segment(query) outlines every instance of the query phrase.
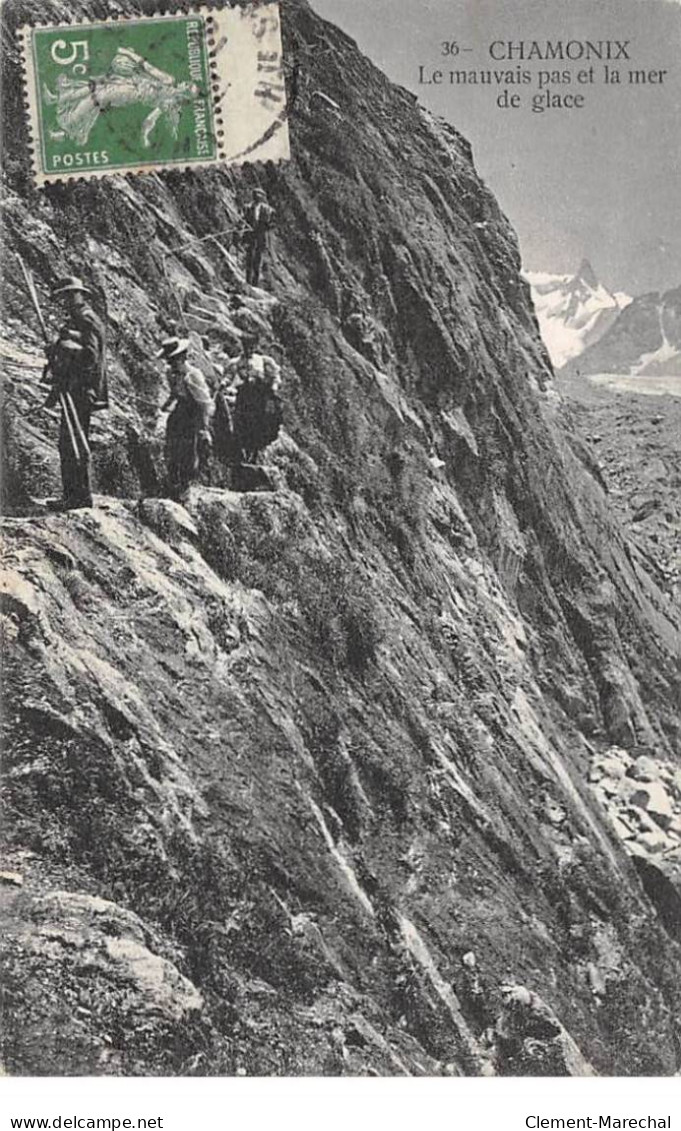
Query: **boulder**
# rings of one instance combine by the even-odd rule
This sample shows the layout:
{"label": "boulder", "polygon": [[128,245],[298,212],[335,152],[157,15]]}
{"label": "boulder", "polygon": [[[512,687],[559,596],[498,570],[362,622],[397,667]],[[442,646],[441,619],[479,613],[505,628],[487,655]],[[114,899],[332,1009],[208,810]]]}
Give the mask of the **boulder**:
{"label": "boulder", "polygon": [[616,834],[620,840],[627,840],[632,839],[635,835],[635,829],[621,817],[615,813],[609,814],[612,826]]}
{"label": "boulder", "polygon": [[660,854],[668,847],[670,842],[665,834],[659,828],[653,832],[648,832],[640,833],[636,838],[637,843],[645,848],[650,854]]}
{"label": "boulder", "polygon": [[0,874],[0,884],[17,887],[22,887],[24,882],[23,877],[20,873],[7,871],[2,871]]}
{"label": "boulder", "polygon": [[557,827],[561,825],[566,821],[567,815],[565,809],[551,800],[547,800],[545,808],[545,813],[548,821],[552,824]]}
{"label": "boulder", "polygon": [[500,987],[503,1006],[493,1031],[495,1050],[495,1068],[499,1075],[591,1076],[595,1073],[574,1040],[555,1013],[539,995],[522,985],[505,984]]}
{"label": "boulder", "polygon": [[629,752],[623,748],[618,746],[611,746],[606,750],[602,760],[606,760],[610,762],[615,762],[624,766],[626,770],[631,764],[633,759]]}
{"label": "boulder", "polygon": [[629,777],[641,782],[653,782],[658,780],[660,775],[660,768],[658,763],[647,755],[642,755],[628,768],[627,773]]}
{"label": "boulder", "polygon": [[614,797],[620,793],[620,780],[613,777],[603,777],[599,783],[599,787],[608,797]]}
{"label": "boulder", "polygon": [[23,1017],[30,1017],[30,1025],[19,1025],[14,1015],[6,1020],[3,1035],[10,1066],[23,1062],[35,1076],[59,1068],[67,1074],[132,1074],[150,1059],[162,1075],[176,1067],[175,1055],[188,1056],[200,1047],[199,1017],[204,1007],[199,989],[180,972],[181,953],[164,946],[137,915],[116,903],[82,892],[51,891],[16,905],[16,919],[3,944],[3,979],[21,1000]]}
{"label": "boulder", "polygon": [[603,756],[595,761],[593,768],[600,771],[603,776],[610,779],[617,779],[623,777],[631,763],[631,758],[626,761],[612,753],[613,749],[617,750],[619,748],[611,748],[611,750]]}
{"label": "boulder", "polygon": [[595,963],[589,963],[587,967],[587,974],[591,990],[595,997],[603,997],[607,989],[605,977]]}
{"label": "boulder", "polygon": [[198,542],[199,533],[195,523],[184,507],[173,500],[160,498],[146,498],[139,501],[137,512],[139,519],[164,541],[175,546],[183,541]]}

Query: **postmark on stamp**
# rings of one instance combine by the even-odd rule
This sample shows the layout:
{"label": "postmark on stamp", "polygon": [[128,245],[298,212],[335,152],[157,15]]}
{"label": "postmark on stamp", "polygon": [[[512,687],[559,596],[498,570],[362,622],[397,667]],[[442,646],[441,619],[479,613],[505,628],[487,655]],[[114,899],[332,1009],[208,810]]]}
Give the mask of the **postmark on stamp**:
{"label": "postmark on stamp", "polygon": [[276,2],[222,9],[199,8],[190,12],[21,28],[35,183],[42,184],[72,179],[252,161],[285,160],[290,156],[279,13]]}

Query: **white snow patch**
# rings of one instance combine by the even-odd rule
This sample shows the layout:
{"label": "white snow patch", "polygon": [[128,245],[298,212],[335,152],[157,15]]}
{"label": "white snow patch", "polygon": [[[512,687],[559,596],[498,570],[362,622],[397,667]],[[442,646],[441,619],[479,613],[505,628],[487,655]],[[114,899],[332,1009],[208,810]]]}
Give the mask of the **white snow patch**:
{"label": "white snow patch", "polygon": [[621,310],[623,310],[633,302],[633,297],[623,292],[614,292],[614,296]]}
{"label": "white snow patch", "polygon": [[662,340],[662,344],[655,350],[641,355],[638,364],[632,368],[632,375],[655,374],[664,373],[665,368],[671,368],[671,363],[680,361],[681,355],[677,347],[669,341],[664,324],[664,307],[660,307],[658,311],[659,326]]}

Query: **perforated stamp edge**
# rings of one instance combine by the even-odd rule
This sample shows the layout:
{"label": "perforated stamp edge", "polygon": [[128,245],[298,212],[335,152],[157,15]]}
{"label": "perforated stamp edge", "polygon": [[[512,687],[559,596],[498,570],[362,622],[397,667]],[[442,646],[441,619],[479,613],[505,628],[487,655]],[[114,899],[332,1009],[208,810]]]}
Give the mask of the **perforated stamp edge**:
{"label": "perforated stamp edge", "polygon": [[[173,170],[182,172],[247,163],[278,162],[290,160],[290,152],[281,30],[278,3],[270,2],[244,7],[213,8],[201,7],[130,17],[31,23],[16,30],[21,49],[23,98],[29,133],[28,141],[34,182],[37,186]],[[57,173],[44,171],[41,160],[42,152],[41,122],[38,107],[39,91],[33,51],[33,32],[40,30],[73,30],[102,26],[180,20],[195,18],[205,21],[213,116],[216,127],[216,155],[206,159],[148,162],[99,168],[81,167]],[[252,43],[246,51],[243,33],[249,20],[258,22],[259,47]],[[267,55],[267,63],[263,69],[260,56]],[[269,97],[261,97],[263,88]]]}

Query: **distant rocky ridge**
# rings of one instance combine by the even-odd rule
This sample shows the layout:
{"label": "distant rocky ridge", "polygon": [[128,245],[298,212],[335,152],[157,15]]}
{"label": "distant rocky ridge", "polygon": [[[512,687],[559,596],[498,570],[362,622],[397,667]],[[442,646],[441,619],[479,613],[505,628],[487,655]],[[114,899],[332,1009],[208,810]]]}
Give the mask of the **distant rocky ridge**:
{"label": "distant rocky ridge", "polygon": [[[286,57],[301,63],[290,166],[114,178],[35,191],[30,183],[14,26],[47,15],[44,2],[4,4],[4,216],[8,241],[31,268],[50,320],[50,288],[63,273],[83,273],[109,323],[112,411],[92,428],[98,493],[94,510],[51,516],[37,499],[57,489],[56,421],[36,413],[43,347],[18,272],[7,271],[4,359],[4,741],[2,1059],[8,1073],[463,1075],[672,1074],[679,1071],[680,945],[651,880],[644,878],[593,792],[588,772],[614,746],[655,763],[671,803],[669,768],[680,765],[679,608],[614,518],[594,455],[561,415],[513,231],[474,168],[469,143],[382,76],[348,38],[296,0],[282,0]],[[238,490],[217,465],[182,507],[163,498],[162,416],[168,385],[152,355],[169,328],[188,325],[193,360],[213,381],[222,351],[238,346],[232,294],[263,325],[263,346],[282,363],[286,429],[267,455],[266,490]],[[263,186],[277,214],[265,291],[248,287],[229,234],[255,184]],[[349,297],[373,332],[351,341],[341,312]],[[52,18],[95,16],[97,3],[49,4]],[[120,4],[121,13],[154,10],[150,2]]]}
{"label": "distant rocky ridge", "polygon": [[542,336],[554,366],[558,369],[583,354],[585,350],[601,339],[632,300],[624,293],[613,294],[599,281],[590,262],[584,259],[575,275],[562,275],[527,271],[523,274],[531,285],[533,303],[536,311]]}
{"label": "distant rocky ridge", "polygon": [[681,286],[661,294],[651,293],[635,298],[619,315],[599,338],[565,366],[566,376],[578,371],[583,375],[606,373],[636,376],[681,376]]}

